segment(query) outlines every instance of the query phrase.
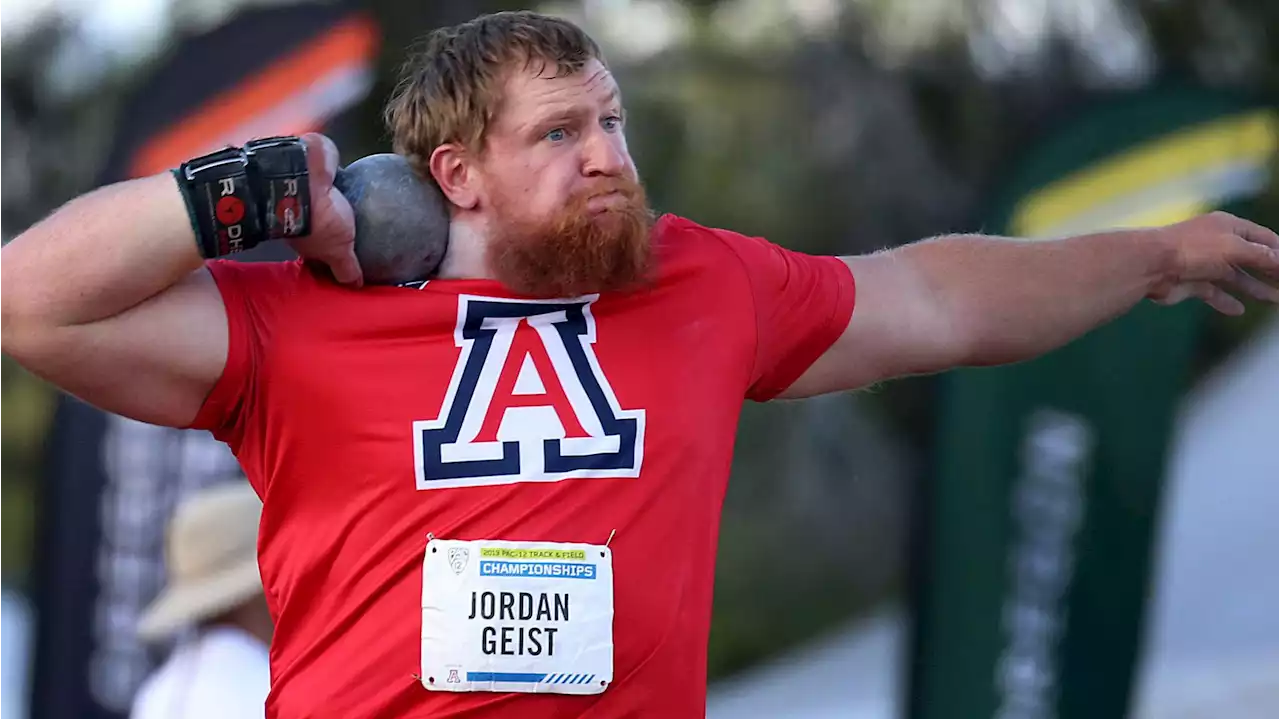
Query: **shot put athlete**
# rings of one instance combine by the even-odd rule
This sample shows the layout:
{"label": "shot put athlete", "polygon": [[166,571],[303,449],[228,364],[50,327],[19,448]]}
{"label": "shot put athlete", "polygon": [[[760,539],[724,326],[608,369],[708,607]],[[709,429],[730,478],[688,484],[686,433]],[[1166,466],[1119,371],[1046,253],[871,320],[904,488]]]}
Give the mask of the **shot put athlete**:
{"label": "shot put athlete", "polygon": [[[208,429],[233,449],[264,503],[258,559],[275,625],[267,715],[274,717],[700,717],[705,709],[705,669],[719,518],[741,403],[839,392],[902,375],[1019,361],[1054,349],[1147,299],[1167,304],[1196,296],[1228,315],[1244,311],[1237,295],[1276,301],[1276,233],[1232,216],[1214,213],[1174,225],[1033,242],[973,235],[940,237],[864,257],[816,257],[648,209],[626,142],[622,96],[595,42],[567,21],[511,12],[435,31],[407,68],[386,112],[397,153],[438,188],[447,204],[448,250],[429,282],[362,283],[352,205],[334,185],[338,150],[322,136],[267,141],[188,163],[179,171],[103,187],[69,203],[3,248],[3,350],[34,372],[98,407],[152,423]],[[217,256],[264,241],[288,241],[303,259],[282,263],[238,263]],[[442,251],[429,216],[417,237],[423,257]]]}

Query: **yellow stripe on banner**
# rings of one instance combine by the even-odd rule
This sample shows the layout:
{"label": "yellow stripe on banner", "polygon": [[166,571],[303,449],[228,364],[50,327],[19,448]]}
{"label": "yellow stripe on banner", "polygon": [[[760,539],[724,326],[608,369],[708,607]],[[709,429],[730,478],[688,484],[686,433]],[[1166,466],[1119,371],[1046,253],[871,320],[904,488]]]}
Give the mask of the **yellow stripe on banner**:
{"label": "yellow stripe on banner", "polygon": [[1144,227],[1172,224],[1186,220],[1209,211],[1210,207],[1202,202],[1179,202],[1146,209],[1132,214],[1120,217],[1117,223],[1111,226],[1117,229]]}
{"label": "yellow stripe on banner", "polygon": [[[1097,206],[1155,185],[1232,164],[1265,162],[1274,157],[1277,149],[1276,117],[1269,109],[1250,113],[1207,123],[1174,133],[1129,151],[1049,185],[1026,200],[1016,209],[1010,223],[1012,234],[1023,236],[1042,235]],[[1151,208],[1133,216],[1172,217],[1186,218],[1183,214],[1192,204],[1204,207],[1204,198],[1188,198],[1188,203],[1176,203],[1181,209],[1175,210],[1173,205]]]}

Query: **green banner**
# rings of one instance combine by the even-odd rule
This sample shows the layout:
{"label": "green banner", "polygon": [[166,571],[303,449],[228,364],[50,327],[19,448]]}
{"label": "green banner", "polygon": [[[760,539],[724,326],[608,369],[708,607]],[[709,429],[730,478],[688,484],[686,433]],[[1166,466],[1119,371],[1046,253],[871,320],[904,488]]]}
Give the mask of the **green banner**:
{"label": "green banner", "polygon": [[[1010,719],[1126,717],[1141,637],[1172,419],[1186,383],[1198,328],[1207,311],[1197,304],[1165,309],[1148,303],[1054,353],[1016,366],[954,372],[943,380],[936,466],[922,496],[908,716],[917,719],[964,717]],[[1181,88],[1144,92],[1094,108],[1029,152],[985,226],[988,232],[1029,237],[1052,237],[1107,228],[1173,222],[1259,195],[1271,184],[1276,146],[1275,110],[1202,91]]]}

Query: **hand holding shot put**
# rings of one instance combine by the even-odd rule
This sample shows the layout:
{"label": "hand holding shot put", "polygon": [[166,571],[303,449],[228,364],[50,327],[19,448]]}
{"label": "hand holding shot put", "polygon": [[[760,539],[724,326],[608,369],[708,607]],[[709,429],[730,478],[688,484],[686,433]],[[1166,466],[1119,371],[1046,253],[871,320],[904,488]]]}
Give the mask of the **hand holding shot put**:
{"label": "hand holding shot put", "polygon": [[[1242,312],[1241,297],[1276,302],[1277,243],[1274,231],[1220,212],[1166,227],[1115,230],[1047,241],[951,234],[860,257],[817,257],[650,209],[627,146],[622,94],[594,40],[566,20],[517,11],[434,31],[407,66],[386,112],[396,151],[339,166],[338,148],[319,135],[257,143],[186,163],[179,171],[104,187],[72,201],[3,248],[3,351],[33,372],[97,407],[147,422],[209,431],[230,446],[264,502],[258,560],[274,615],[270,717],[631,716],[702,716],[718,525],[741,404],[850,390],[905,375],[1022,361],[1056,349],[1149,298],[1165,304],[1196,296],[1226,314]],[[283,239],[302,259],[275,263],[237,263],[233,250]]]}

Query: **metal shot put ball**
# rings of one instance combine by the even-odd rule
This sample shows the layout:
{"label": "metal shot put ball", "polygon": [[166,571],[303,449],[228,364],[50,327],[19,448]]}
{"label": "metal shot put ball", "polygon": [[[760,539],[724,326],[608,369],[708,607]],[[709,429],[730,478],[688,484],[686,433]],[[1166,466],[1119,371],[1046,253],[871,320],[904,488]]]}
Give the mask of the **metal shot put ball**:
{"label": "metal shot put ball", "polygon": [[448,246],[449,216],[444,196],[434,183],[421,180],[401,155],[385,153],[364,157],[337,171],[333,184],[351,204],[355,218],[355,251],[366,285],[392,285],[428,279],[439,267]]}

